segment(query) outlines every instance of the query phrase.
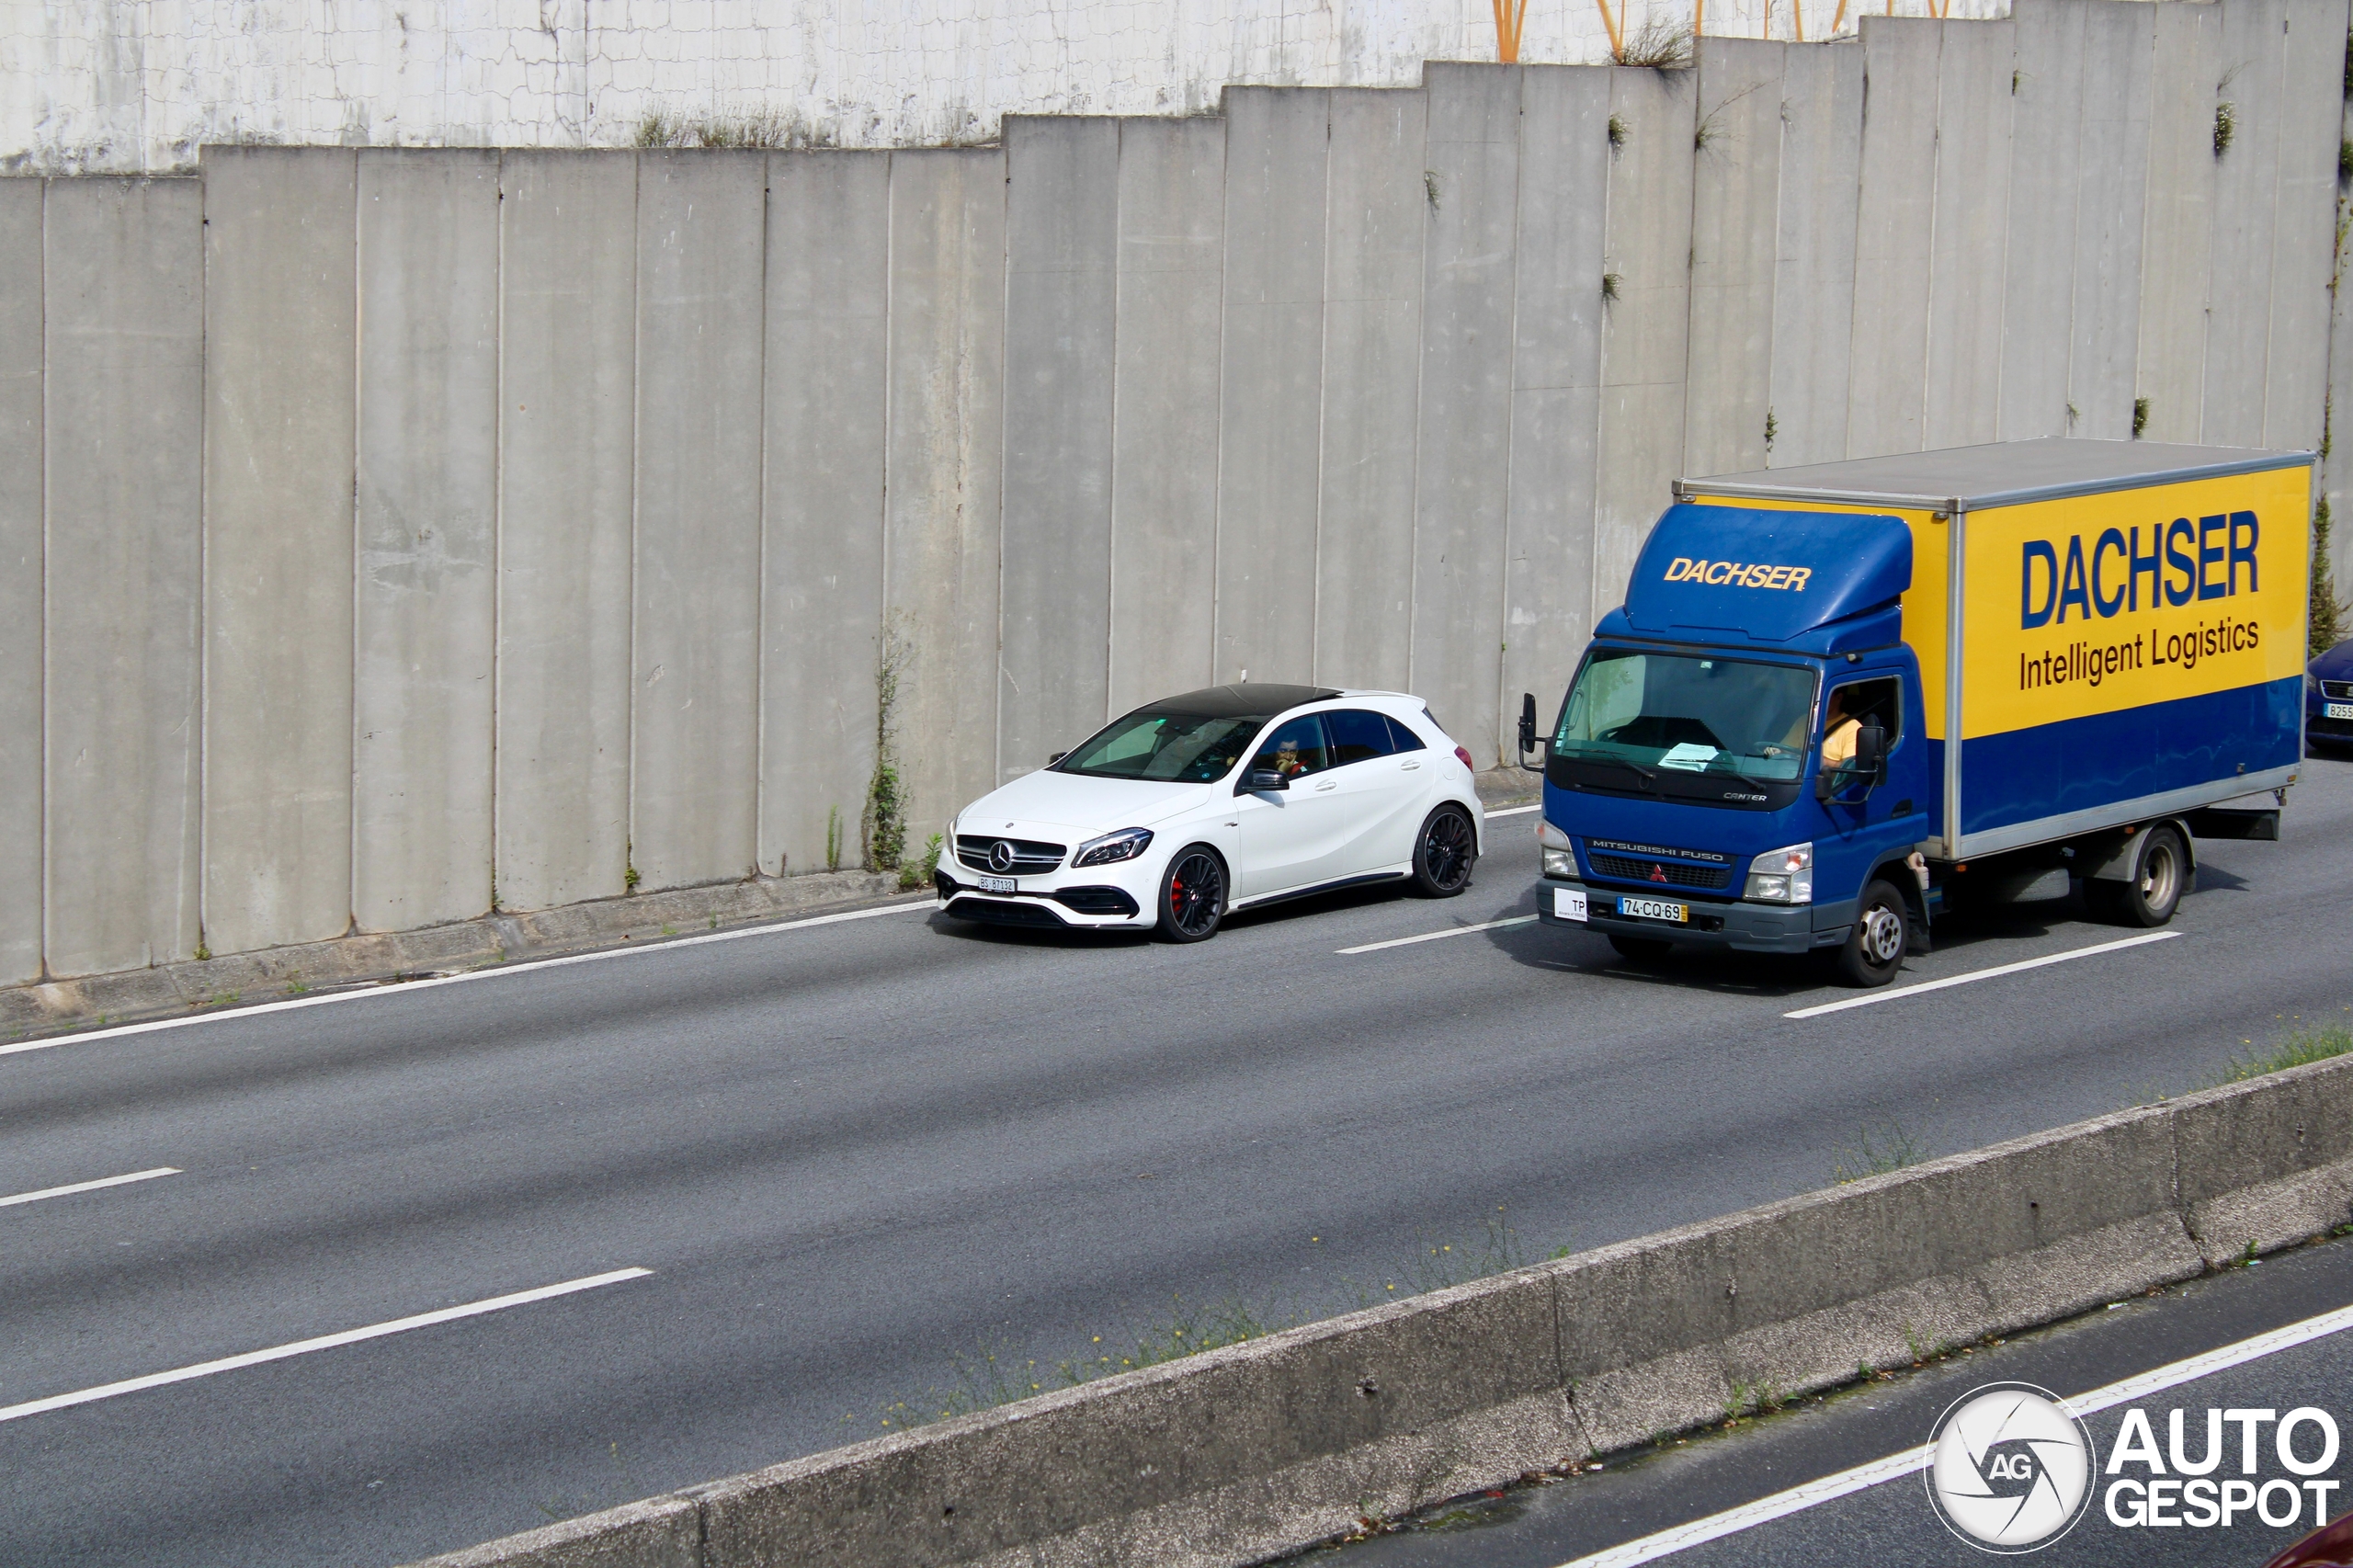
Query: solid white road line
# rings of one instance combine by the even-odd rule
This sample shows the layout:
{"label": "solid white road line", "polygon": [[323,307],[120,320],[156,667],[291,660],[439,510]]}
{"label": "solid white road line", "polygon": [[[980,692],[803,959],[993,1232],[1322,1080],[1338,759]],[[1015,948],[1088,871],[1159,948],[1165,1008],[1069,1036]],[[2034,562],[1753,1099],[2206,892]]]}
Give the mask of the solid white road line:
{"label": "solid white road line", "polygon": [[2075,960],[2175,938],[2183,933],[2169,930],[2154,932],[1894,989],[1878,991],[1833,1003],[1786,1012],[1783,1017],[1802,1019],[1903,998],[1915,994],[2017,973]]}
{"label": "solid white road line", "polygon": [[0,1198],[0,1208],[17,1205],[148,1180],[182,1173],[176,1167],[158,1167],[148,1170]]}
{"label": "solid white road line", "polygon": [[1483,812],[1483,816],[1490,819],[1497,817],[1513,816],[1540,811],[1540,805],[1537,804],[1526,805]]}
{"label": "solid white road line", "polygon": [[1337,949],[1339,955],[1352,955],[1431,941],[1475,932],[1516,926],[1534,922],[1539,916],[1530,915],[1495,920]]}
{"label": "solid white road line", "polygon": [[[1926,1445],[1824,1478],[1725,1512],[1573,1561],[1562,1568],[1629,1568],[1788,1516],[1924,1469],[1930,1455]],[[2353,1307],[2341,1309],[2123,1380],[2063,1402],[2077,1416],[2087,1416],[2353,1327]]]}
{"label": "solid white road line", "polygon": [[223,1018],[244,1018],[258,1015],[408,994],[441,986],[645,953],[743,939],[895,914],[936,911],[939,906],[935,895],[877,907],[541,960],[521,961],[401,983],[282,1000],[188,1017],[181,1017],[0,1045],[0,1056],[210,1023]]}
{"label": "solid white road line", "polygon": [[0,1423],[199,1378],[377,1338],[650,1276],[651,1269],[631,1267],[281,1346],[0,1408]]}

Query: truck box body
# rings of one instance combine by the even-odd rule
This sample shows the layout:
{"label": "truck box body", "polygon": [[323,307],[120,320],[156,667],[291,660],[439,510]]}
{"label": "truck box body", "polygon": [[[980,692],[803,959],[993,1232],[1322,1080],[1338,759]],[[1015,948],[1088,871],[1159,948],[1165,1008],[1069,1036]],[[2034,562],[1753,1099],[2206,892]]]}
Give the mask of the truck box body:
{"label": "truck box body", "polygon": [[[2166,818],[2292,782],[2300,764],[2312,453],[2047,439],[1680,481],[1633,568],[1624,606],[1602,619],[1578,676],[1594,676],[1575,716],[1564,699],[1547,770],[1546,821],[1578,842],[1578,878],[1609,892],[1606,865],[1690,889],[1708,903],[1675,937],[1713,929],[1728,945],[1787,950],[1826,944],[1851,921],[1859,882],[1903,860],[1913,872]],[[1881,787],[1822,800],[1813,790],[1829,693],[1881,693],[1888,752]],[[1749,857],[1800,842],[1823,849],[1811,915],[1779,910],[1762,923],[1736,908]],[[1654,693],[1665,680],[1678,695],[1636,700],[1637,663]],[[1938,899],[1924,885],[1916,912],[1923,924]],[[1630,846],[1595,859],[1591,840]],[[1810,699],[1807,722],[1781,711]]]}

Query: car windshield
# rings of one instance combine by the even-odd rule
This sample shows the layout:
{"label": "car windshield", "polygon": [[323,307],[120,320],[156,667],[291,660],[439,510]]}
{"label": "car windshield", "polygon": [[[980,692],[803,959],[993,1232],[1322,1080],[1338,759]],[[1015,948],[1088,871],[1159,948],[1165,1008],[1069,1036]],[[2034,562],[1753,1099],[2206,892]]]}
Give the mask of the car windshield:
{"label": "car windshield", "polygon": [[1143,710],[1122,717],[1081,744],[1056,765],[1059,770],[1090,777],[1197,783],[1215,781],[1233,770],[1265,721],[1262,717],[1211,717],[1176,712]]}
{"label": "car windshield", "polygon": [[1580,761],[1623,763],[1652,775],[1660,770],[1734,775],[1756,779],[1795,780],[1802,774],[1810,741],[1815,683],[1814,672],[1803,667],[1711,657],[1603,649],[1594,652],[1565,703],[1552,755]]}

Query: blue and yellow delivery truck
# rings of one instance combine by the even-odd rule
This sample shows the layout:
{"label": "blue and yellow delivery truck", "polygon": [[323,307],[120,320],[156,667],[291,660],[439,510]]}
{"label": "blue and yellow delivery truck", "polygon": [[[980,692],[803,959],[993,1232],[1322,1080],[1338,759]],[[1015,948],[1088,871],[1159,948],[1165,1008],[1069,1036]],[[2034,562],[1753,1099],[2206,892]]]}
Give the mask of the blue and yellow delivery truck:
{"label": "blue and yellow delivery truck", "polygon": [[[2277,838],[2279,808],[2302,760],[2312,453],[2060,439],[1972,447],[1682,481],[1634,564],[1624,604],[1600,620],[1544,742],[1540,918],[1604,934],[1631,960],[1654,960],[1677,944],[1831,957],[1853,984],[1885,984],[1945,911],[2068,878],[2097,915],[2129,925],[2163,925],[2194,881],[2196,837]],[[1519,722],[1522,763],[1540,747],[1532,693]]]}

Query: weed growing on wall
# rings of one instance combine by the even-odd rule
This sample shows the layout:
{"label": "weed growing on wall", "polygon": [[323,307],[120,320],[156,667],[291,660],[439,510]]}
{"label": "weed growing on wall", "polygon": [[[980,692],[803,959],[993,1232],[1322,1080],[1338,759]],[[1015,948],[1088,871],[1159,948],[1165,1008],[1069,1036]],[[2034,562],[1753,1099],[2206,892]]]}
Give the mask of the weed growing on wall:
{"label": "weed growing on wall", "polygon": [[885,618],[877,668],[877,724],[874,765],[861,822],[862,866],[870,871],[901,869],[905,856],[905,805],[895,752],[896,708],[902,675],[911,649],[900,632],[896,616]]}
{"label": "weed growing on wall", "polygon": [[2255,1048],[2250,1038],[2240,1042],[2250,1049],[2244,1054],[2233,1056],[2226,1064],[2201,1083],[2199,1087],[2218,1087],[2353,1052],[2353,1029],[2342,1023],[2295,1028],[2270,1048]]}
{"label": "weed growing on wall", "polygon": [[2146,395],[2134,398],[2131,428],[2131,437],[2136,440],[2143,437],[2150,415],[2151,401]]}
{"label": "weed growing on wall", "polygon": [[928,884],[936,873],[944,845],[944,835],[933,834],[926,840],[925,853],[919,859],[907,859],[899,868],[899,886],[903,891]]}
{"label": "weed growing on wall", "polygon": [[2347,618],[2353,608],[2338,598],[2335,584],[2330,544],[2332,526],[2329,506],[2325,495],[2316,504],[2313,518],[2308,617],[2308,657],[2316,657],[2345,637]]}
{"label": "weed growing on wall", "polygon": [[844,841],[842,820],[838,806],[829,807],[825,844],[826,867],[829,871],[839,871]]}
{"label": "weed growing on wall", "polygon": [[1881,1128],[1859,1130],[1856,1146],[1842,1153],[1833,1170],[1834,1184],[1844,1185],[1915,1165],[1929,1156],[1927,1147],[1915,1139],[1899,1122],[1891,1121]]}
{"label": "weed growing on wall", "polygon": [[1693,45],[1690,33],[1665,14],[1653,13],[1637,29],[1625,36],[1618,56],[1620,64],[1663,70],[1687,68],[1692,62]]}
{"label": "weed growing on wall", "polygon": [[2214,120],[2212,137],[2214,155],[2219,159],[2225,154],[2234,136],[2235,125],[2234,104],[2226,101],[2217,105]]}

